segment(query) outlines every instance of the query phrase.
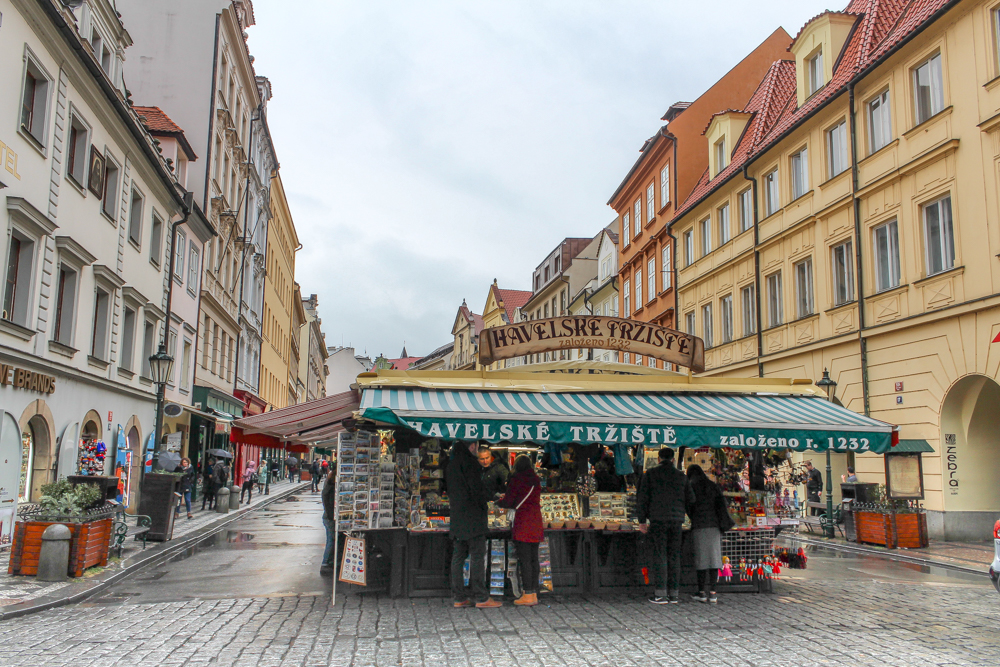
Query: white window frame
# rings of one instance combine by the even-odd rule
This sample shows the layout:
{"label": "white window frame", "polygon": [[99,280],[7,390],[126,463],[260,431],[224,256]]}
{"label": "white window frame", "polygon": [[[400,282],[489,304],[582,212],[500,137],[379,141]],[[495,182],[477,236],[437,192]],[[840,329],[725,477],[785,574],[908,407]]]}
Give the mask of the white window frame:
{"label": "white window frame", "polygon": [[712,250],[711,219],[709,216],[699,222],[701,257],[708,255]]}
{"label": "white window frame", "polygon": [[747,231],[753,227],[753,197],[752,188],[747,188],[738,194],[740,222],[740,233]]}
{"label": "white window frame", "polygon": [[647,188],[647,222],[653,220],[655,216],[655,183],[650,183]]}
{"label": "white window frame", "polygon": [[[120,330],[120,337],[121,341],[118,367],[128,371],[132,371],[135,351],[135,343],[138,323],[140,319],[139,309],[133,304],[127,303],[123,303],[122,310],[122,322]],[[131,332],[128,314],[131,313]]]}
{"label": "white window frame", "polygon": [[665,206],[669,203],[670,199],[669,174],[669,165],[665,165],[661,170],[660,175],[660,187],[661,207]]}
{"label": "white window frame", "polygon": [[[921,215],[923,223],[926,268],[928,276],[936,275],[950,270],[956,266],[955,245],[953,215],[951,194],[950,193],[921,206]],[[936,220],[931,220],[931,215],[934,211],[938,212]]]}
{"label": "white window frame", "polygon": [[[105,164],[104,191],[102,197],[101,211],[113,224],[117,225],[118,216],[121,196],[121,189],[123,185],[123,170],[119,164],[108,151],[105,151]],[[115,173],[112,189],[112,180],[110,177],[113,170]]]}
{"label": "white window frame", "polygon": [[647,302],[651,302],[656,298],[655,279],[656,281],[655,256],[648,260],[647,265]]}
{"label": "white window frame", "polygon": [[731,227],[729,211],[730,207],[728,202],[717,209],[717,217],[719,233],[719,247],[723,246],[731,240]]}
{"label": "white window frame", "polygon": [[[942,111],[944,107],[944,96],[943,69],[940,51],[926,59],[912,70],[912,77],[915,125],[919,125]],[[921,90],[927,88],[927,95],[921,95]]]}
{"label": "white window frame", "polygon": [[640,196],[635,202],[633,208],[633,216],[634,236],[637,237],[640,235],[642,228],[642,200]]}
{"label": "white window frame", "polygon": [[[66,174],[67,178],[85,195],[87,188],[87,178],[89,163],[89,152],[91,133],[91,127],[71,103],[66,133],[66,153],[67,157]],[[73,139],[73,132],[77,133],[75,145]]]}
{"label": "white window frame", "polygon": [[733,313],[732,294],[728,294],[720,299],[720,340],[723,344],[732,342],[733,338]]}
{"label": "white window frame", "polygon": [[[133,180],[130,192],[129,200],[128,219],[128,240],[137,250],[141,249],[145,198]],[[138,213],[135,209],[137,199],[138,201]]]}
{"label": "white window frame", "polygon": [[111,336],[111,315],[113,307],[114,291],[108,289],[107,285],[96,284],[93,293],[94,297],[92,313],[92,322],[90,356],[101,361],[108,361]]}
{"label": "white window frame", "polygon": [[757,330],[756,315],[756,292],[755,285],[752,283],[741,289],[741,305],[743,322],[743,333],[744,337],[750,336],[756,334]]}
{"label": "white window frame", "polygon": [[776,272],[769,274],[766,278],[768,301],[768,325],[770,329],[784,324],[782,272],[777,270]]}
{"label": "white window frame", "polygon": [[888,145],[892,140],[890,90],[887,88],[866,103],[867,112],[869,149],[869,154],[873,154]]}
{"label": "white window frame", "polygon": [[631,234],[630,221],[630,212],[627,211],[622,214],[622,236],[623,244],[626,248],[630,243]]}
{"label": "white window frame", "polygon": [[662,276],[661,280],[663,292],[671,287],[672,283],[671,252],[671,246],[666,246],[662,249],[661,266],[661,270]]}
{"label": "white window frame", "polygon": [[806,79],[807,91],[806,98],[810,97],[823,87],[825,80],[825,74],[823,64],[823,53],[821,48],[806,58]]}
{"label": "white window frame", "polygon": [[[4,245],[2,283],[0,287],[0,317],[7,321],[29,329],[32,321],[36,294],[35,283],[35,270],[37,266],[39,249],[42,242],[41,238],[14,224],[7,236],[7,241]],[[11,252],[15,238],[18,242],[16,275],[14,276],[13,293],[8,295]]]}
{"label": "white window frame", "polygon": [[150,262],[159,268],[163,260],[163,247],[164,231],[166,226],[163,219],[154,208],[151,217],[150,248]]}
{"label": "white window frame", "polygon": [[809,190],[808,148],[804,147],[790,156],[791,186],[792,190],[791,197],[793,201],[806,194]]}
{"label": "white window frame", "polygon": [[718,176],[728,165],[728,156],[726,150],[726,139],[724,135],[720,140],[716,142],[714,146],[715,154],[716,170],[714,176]]}
{"label": "white window frame", "polygon": [[623,317],[628,318],[631,314],[630,308],[631,306],[631,284],[630,280],[625,280],[623,287],[623,307],[624,305]]}
{"label": "white window frame", "polygon": [[707,304],[704,304],[701,309],[702,313],[702,337],[706,348],[710,348],[714,346],[713,335],[713,316],[711,303]]}
{"label": "white window frame", "polygon": [[693,336],[696,335],[696,316],[695,311],[689,311],[685,316],[685,321],[686,333],[687,333]]}
{"label": "white window frame", "polygon": [[815,314],[814,293],[813,268],[812,258],[808,257],[794,265],[795,274],[796,292],[797,317],[801,319]]}
{"label": "white window frame", "polygon": [[[44,154],[48,139],[49,119],[52,107],[51,103],[54,79],[42,65],[40,61],[25,44],[23,58],[24,64],[21,75],[18,100],[17,131]],[[28,92],[27,85],[29,73],[36,82],[32,97],[31,115],[26,126],[25,121],[25,99]]]}
{"label": "white window frame", "polygon": [[[876,292],[882,292],[897,288],[901,283],[901,272],[899,250],[898,221],[894,219],[873,227],[872,232]],[[885,258],[881,258],[880,247],[880,236],[885,239],[886,249]]]}
{"label": "white window frame", "polygon": [[198,289],[200,270],[200,251],[196,245],[194,239],[189,242],[188,261],[188,275],[186,287],[189,293],[195,295]]}
{"label": "white window frame", "polygon": [[634,277],[635,281],[635,298],[634,302],[636,311],[643,307],[644,303],[642,297],[642,291],[643,287],[642,278],[642,269],[640,268],[635,271]]}
{"label": "white window frame", "polygon": [[178,284],[182,284],[185,276],[184,272],[185,262],[185,254],[187,246],[187,240],[186,233],[182,230],[178,229],[176,233],[175,246],[172,250],[175,255],[173,271],[174,275],[174,279]]}
{"label": "white window frame", "polygon": [[780,188],[778,168],[774,168],[766,174],[763,178],[765,197],[765,209],[766,216],[774,215],[780,208]]}
{"label": "white window frame", "polygon": [[685,249],[684,247],[685,255],[686,267],[693,265],[695,261],[694,256],[694,231],[693,228],[685,231],[684,234]]}
{"label": "white window frame", "polygon": [[833,305],[837,307],[854,301],[854,272],[853,241],[849,239],[843,242],[831,247],[831,266],[833,277]]}
{"label": "white window frame", "polygon": [[827,141],[828,165],[828,178],[832,178],[842,173],[847,170],[849,164],[849,160],[847,140],[847,126],[846,121],[842,121],[826,131]]}

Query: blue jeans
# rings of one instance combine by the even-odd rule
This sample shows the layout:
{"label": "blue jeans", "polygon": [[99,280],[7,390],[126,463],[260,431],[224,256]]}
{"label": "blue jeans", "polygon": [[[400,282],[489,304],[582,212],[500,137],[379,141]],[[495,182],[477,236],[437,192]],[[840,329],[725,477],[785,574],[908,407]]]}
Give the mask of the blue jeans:
{"label": "blue jeans", "polygon": [[334,546],[336,531],[336,526],[335,521],[324,517],[323,522],[326,532],[326,545],[321,566],[325,566],[334,567],[334,562],[336,555],[334,552]]}
{"label": "blue jeans", "polygon": [[[186,511],[189,515],[191,512],[191,499],[192,493],[190,489],[181,492],[185,506],[186,506]],[[175,514],[179,516],[180,510],[180,498],[177,505],[175,509]]]}

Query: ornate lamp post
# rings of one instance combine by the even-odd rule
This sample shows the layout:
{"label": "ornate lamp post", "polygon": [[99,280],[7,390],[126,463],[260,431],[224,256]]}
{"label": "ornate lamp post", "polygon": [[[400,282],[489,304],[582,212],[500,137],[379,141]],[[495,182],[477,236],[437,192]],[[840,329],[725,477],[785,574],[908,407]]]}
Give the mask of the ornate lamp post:
{"label": "ornate lamp post", "polygon": [[[833,508],[831,453],[829,446],[826,451],[826,503],[827,507],[826,512],[827,520],[825,528],[826,537],[835,538],[835,532]],[[828,370],[824,367],[823,376],[816,384],[826,392],[828,400],[832,403],[835,398],[835,394],[837,383],[830,378]]]}
{"label": "ornate lamp post", "polygon": [[[165,386],[171,377],[174,360],[166,351],[165,346],[161,343],[156,353],[149,358],[151,378],[157,389],[156,413],[153,450],[153,466],[158,465],[158,456],[163,426],[163,409],[165,394]],[[141,470],[145,470],[145,459]]]}

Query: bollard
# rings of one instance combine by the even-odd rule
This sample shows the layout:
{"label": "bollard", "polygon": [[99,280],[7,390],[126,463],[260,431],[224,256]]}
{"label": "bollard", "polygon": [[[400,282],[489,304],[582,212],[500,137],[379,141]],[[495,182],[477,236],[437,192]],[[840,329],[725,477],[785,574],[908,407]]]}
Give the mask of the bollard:
{"label": "bollard", "polygon": [[70,543],[72,536],[70,529],[63,524],[52,524],[45,529],[42,535],[42,543],[40,552],[37,576],[37,581],[54,582],[65,581],[68,577],[70,550]]}
{"label": "bollard", "polygon": [[229,499],[229,510],[238,510],[240,506],[240,497],[241,489],[234,484],[229,487],[230,492]]}
{"label": "bollard", "polygon": [[228,513],[230,505],[230,489],[224,486],[216,491],[216,502],[215,509],[217,513]]}

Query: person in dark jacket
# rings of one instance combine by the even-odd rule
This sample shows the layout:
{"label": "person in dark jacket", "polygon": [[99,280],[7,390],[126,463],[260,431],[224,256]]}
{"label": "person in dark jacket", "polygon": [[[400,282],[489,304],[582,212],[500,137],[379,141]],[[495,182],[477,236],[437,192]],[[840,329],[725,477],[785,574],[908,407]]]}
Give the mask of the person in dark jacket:
{"label": "person in dark jacket", "polygon": [[614,456],[609,454],[605,456],[596,464],[594,477],[597,489],[597,492],[621,492],[625,490],[624,479],[616,473],[615,460]]}
{"label": "person in dark jacket", "polygon": [[[483,481],[483,470],[476,457],[478,450],[476,443],[455,442],[451,450],[451,455],[446,471],[446,478],[450,510],[450,534],[452,541],[451,586],[455,607],[468,607],[474,605],[481,608],[501,607],[503,603],[490,597],[486,585],[486,537],[488,526],[488,497]],[[466,556],[470,557],[470,580],[471,596],[464,584],[463,568]]]}
{"label": "person in dark jacket", "polygon": [[691,519],[691,534],[699,592],[691,598],[697,601],[716,603],[718,599],[715,589],[718,579],[718,570],[723,566],[721,547],[720,508],[725,511],[725,500],[719,487],[707,477],[702,468],[697,465],[690,465],[687,470],[687,475],[695,500],[688,512]]}
{"label": "person in dark jacket", "polygon": [[319,458],[313,460],[310,467],[311,481],[311,489],[313,493],[319,492],[319,487],[323,480],[321,478],[321,471]]}
{"label": "person in dark jacket", "polygon": [[217,487],[215,484],[213,475],[216,462],[215,457],[208,459],[208,464],[204,469],[202,474],[203,478],[203,499],[202,510],[206,510],[206,502],[210,511],[215,506],[215,498]]}
{"label": "person in dark jacket", "polygon": [[483,473],[483,481],[487,494],[489,500],[493,500],[506,490],[507,481],[510,473],[506,465],[494,456],[491,450],[488,446],[483,445],[478,448],[478,458],[480,465],[484,468]]}
{"label": "person in dark jacket", "polygon": [[332,574],[334,570],[336,554],[334,552],[335,535],[337,518],[335,514],[336,488],[336,474],[331,470],[327,475],[321,492],[321,496],[324,510],[323,517],[323,522],[326,532],[326,544],[320,570],[320,574]]}
{"label": "person in dark jacket", "polygon": [[[809,475],[807,483],[807,494],[808,502],[813,502],[817,503],[821,501],[820,496],[823,486],[823,477],[819,470],[815,469],[811,461],[805,461],[804,464]],[[816,508],[811,508],[811,515],[817,515],[822,512]]]}
{"label": "person in dark jacket", "polygon": [[640,525],[648,521],[648,531],[653,543],[656,572],[655,594],[649,600],[656,604],[679,603],[679,587],[682,524],[687,508],[694,504],[694,496],[685,474],[674,466],[674,450],[664,447],[659,450],[658,457],[659,465],[643,473],[637,492],[637,512]]}
{"label": "person in dark jacket", "polygon": [[[180,488],[180,492],[186,507],[187,518],[192,520],[193,516],[191,509],[191,494],[195,484],[196,474],[194,468],[192,467],[189,459],[185,457],[181,460],[180,465],[176,468],[174,472],[181,473]],[[179,516],[180,512],[180,502],[178,502],[175,511],[175,516]]]}
{"label": "person in dark jacket", "polygon": [[524,594],[515,601],[515,605],[530,606],[537,605],[537,596],[539,588],[539,544],[543,538],[543,523],[540,505],[541,489],[540,479],[535,473],[530,458],[524,454],[515,458],[513,474],[508,481],[506,493],[497,501],[498,505],[515,510],[511,536],[514,544]]}

